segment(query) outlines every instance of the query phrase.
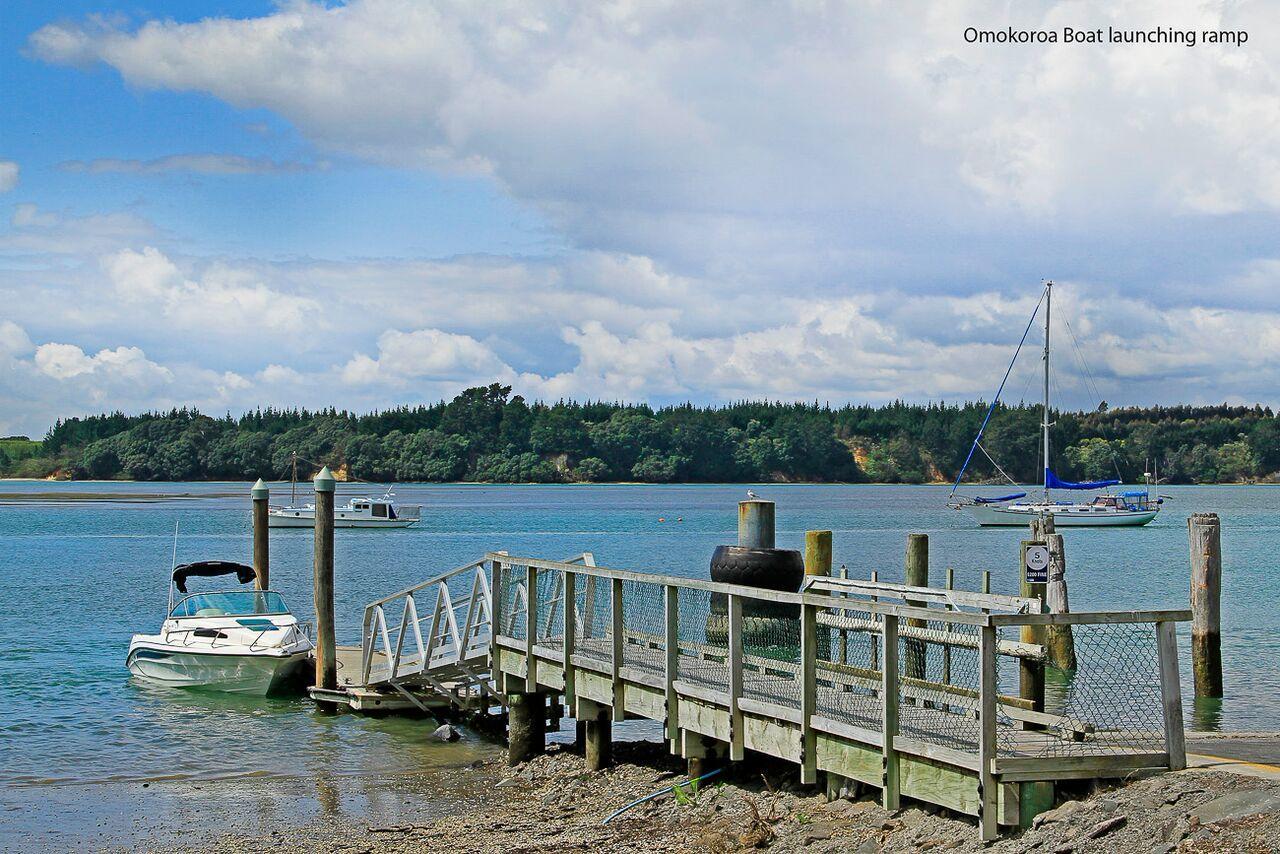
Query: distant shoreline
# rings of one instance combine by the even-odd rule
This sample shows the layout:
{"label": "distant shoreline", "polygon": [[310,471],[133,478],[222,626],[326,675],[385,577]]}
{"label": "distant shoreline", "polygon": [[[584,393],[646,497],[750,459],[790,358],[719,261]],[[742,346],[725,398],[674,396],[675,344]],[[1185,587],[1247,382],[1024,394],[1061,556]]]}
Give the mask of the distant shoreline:
{"label": "distant shoreline", "polygon": [[[793,486],[952,486],[948,481],[933,481],[917,483],[876,481],[819,481],[799,480],[777,481],[676,481],[659,483],[642,481],[543,482],[523,481],[412,481],[374,482],[338,480],[339,484],[373,486],[500,486],[579,487],[619,486],[757,486],[767,488]],[[252,480],[191,479],[183,480],[84,479],[0,477],[0,483],[95,484],[251,484]],[[1198,486],[1278,486],[1280,481],[1265,479],[1252,479],[1240,481],[1219,481],[1200,483],[1161,484],[1160,488]],[[969,489],[986,489],[1001,488],[1001,484],[966,484]],[[1015,487],[1019,489],[1036,490],[1043,488],[1039,483]],[[286,484],[290,481],[272,480],[268,484]],[[1146,486],[1136,482],[1119,486]],[[299,484],[310,483],[300,479]]]}

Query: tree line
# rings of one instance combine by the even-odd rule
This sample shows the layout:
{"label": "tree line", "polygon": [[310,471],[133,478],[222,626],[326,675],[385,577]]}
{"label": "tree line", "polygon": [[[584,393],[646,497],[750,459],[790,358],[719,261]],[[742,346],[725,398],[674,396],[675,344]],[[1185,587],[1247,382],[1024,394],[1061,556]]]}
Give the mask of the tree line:
{"label": "tree line", "polygon": [[[989,406],[983,402],[830,406],[817,403],[741,402],[720,406],[679,405],[663,407],[603,402],[529,402],[502,384],[465,390],[452,400],[361,414],[340,410],[260,409],[238,416],[211,417],[188,408],[128,415],[120,412],[59,420],[31,454],[0,457],[0,472],[7,476],[153,480],[281,478],[287,475],[292,455],[328,465],[347,476],[378,482],[757,482],[784,481],[922,483],[954,480],[964,463]],[[1064,479],[1120,478],[1135,483],[1154,465],[1163,479],[1179,483],[1233,482],[1271,477],[1280,471],[1280,425],[1269,408],[1220,405],[1100,409],[1094,412],[1054,412],[1053,468]],[[1030,484],[1040,480],[1040,405],[997,406],[966,472],[966,481],[1016,480]]]}

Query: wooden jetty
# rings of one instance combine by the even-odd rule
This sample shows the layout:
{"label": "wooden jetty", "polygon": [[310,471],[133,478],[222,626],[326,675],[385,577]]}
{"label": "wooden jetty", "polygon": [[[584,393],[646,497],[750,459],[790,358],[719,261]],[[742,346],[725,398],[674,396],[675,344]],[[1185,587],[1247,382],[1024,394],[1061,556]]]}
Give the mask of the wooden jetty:
{"label": "wooden jetty", "polygon": [[[825,776],[829,793],[852,781],[878,788],[886,808],[897,808],[903,796],[977,817],[983,840],[995,838],[1001,826],[1023,825],[1053,803],[1053,781],[1126,777],[1139,770],[1186,767],[1175,623],[1191,619],[1190,611],[1046,613],[1041,599],[826,577],[809,576],[801,592],[791,593],[596,566],[590,554],[559,561],[494,553],[366,606],[361,647],[338,648],[338,686],[312,690],[319,700],[365,709],[456,707],[509,712],[513,759],[542,749],[542,721],[558,719],[560,705],[586,726],[588,764],[607,763],[611,723],[637,717],[662,722],[671,751],[695,762],[742,760],[748,750],[794,762],[806,784]],[[1045,674],[1046,648],[1023,639],[1063,625],[1073,627],[1076,670],[1051,670],[1038,683],[1043,695],[1027,697],[1020,675],[1030,667]]]}

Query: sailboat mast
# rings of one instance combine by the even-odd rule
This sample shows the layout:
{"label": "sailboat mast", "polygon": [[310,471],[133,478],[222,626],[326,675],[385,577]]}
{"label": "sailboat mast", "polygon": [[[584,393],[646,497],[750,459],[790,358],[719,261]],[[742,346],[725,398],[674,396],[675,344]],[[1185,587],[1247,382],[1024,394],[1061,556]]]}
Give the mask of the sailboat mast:
{"label": "sailboat mast", "polygon": [[1045,300],[1045,310],[1044,376],[1043,411],[1042,427],[1043,437],[1043,457],[1044,499],[1047,504],[1049,497],[1048,475],[1050,464],[1050,439],[1049,435],[1050,419],[1050,321],[1052,280],[1046,283]]}
{"label": "sailboat mast", "polygon": [[296,500],[297,466],[297,455],[296,451],[291,454],[292,462],[291,489],[291,496],[290,507],[297,507]]}

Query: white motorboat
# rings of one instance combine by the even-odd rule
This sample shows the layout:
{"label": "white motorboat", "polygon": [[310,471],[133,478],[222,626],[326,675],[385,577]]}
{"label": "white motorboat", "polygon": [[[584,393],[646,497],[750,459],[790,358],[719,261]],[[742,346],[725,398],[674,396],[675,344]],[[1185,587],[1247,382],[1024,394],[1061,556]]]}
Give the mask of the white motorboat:
{"label": "white motorboat", "polygon": [[[334,508],[334,528],[406,528],[420,521],[421,505],[400,505],[392,501],[394,493],[388,492],[380,498],[359,497],[351,499],[347,504]],[[313,504],[268,509],[268,527],[273,528],[314,528],[316,508]]]}
{"label": "white motorboat", "polygon": [[[1043,492],[1040,500],[1024,500],[1028,492],[1022,491],[996,497],[958,497],[956,493],[976,450],[991,458],[980,442],[1013,367],[1011,362],[995,395],[953,487],[949,505],[957,509],[966,509],[980,526],[1027,526],[1033,518],[1051,514],[1056,526],[1080,526],[1101,527],[1145,525],[1155,519],[1164,499],[1150,494],[1150,475],[1146,475],[1149,484],[1146,488],[1115,493],[1107,491],[1087,502],[1058,502],[1051,499],[1051,490],[1107,490],[1122,483],[1119,479],[1073,482],[1061,480],[1050,466],[1050,317],[1053,281],[1047,283],[1014,355],[1015,362],[1040,307],[1044,305],[1044,341],[1043,358],[1044,370],[1042,432]],[[1004,475],[1003,469],[992,459],[993,465]]]}
{"label": "white motorboat", "polygon": [[188,577],[236,574],[241,585],[249,583],[256,577],[251,567],[226,561],[204,561],[177,566],[173,571],[168,614],[157,635],[134,634],[125,663],[134,676],[149,683],[182,688],[197,688],[261,696],[301,685],[314,646],[278,592],[249,589],[190,594],[173,603],[173,590],[185,595]]}
{"label": "white motorboat", "polygon": [[[402,505],[394,501],[394,493],[389,488],[380,498],[362,497],[353,498],[345,505],[334,507],[334,528],[407,528],[420,521],[421,505]],[[291,456],[292,468],[290,505],[283,507],[268,508],[268,528],[314,528],[316,509],[314,503],[297,504],[297,463],[300,458],[295,452]]]}

